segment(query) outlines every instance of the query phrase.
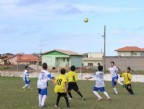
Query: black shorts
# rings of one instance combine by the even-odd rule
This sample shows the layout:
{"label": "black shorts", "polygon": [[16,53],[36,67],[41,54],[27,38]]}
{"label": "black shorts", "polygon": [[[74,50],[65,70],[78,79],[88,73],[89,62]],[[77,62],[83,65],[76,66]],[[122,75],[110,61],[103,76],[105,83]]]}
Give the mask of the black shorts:
{"label": "black shorts", "polygon": [[69,82],[68,85],[68,91],[75,90],[73,91],[78,91],[79,90],[78,86],[76,82]]}
{"label": "black shorts", "polygon": [[58,96],[63,97],[67,97],[67,93],[62,93],[58,92],[58,94],[57,92]]}

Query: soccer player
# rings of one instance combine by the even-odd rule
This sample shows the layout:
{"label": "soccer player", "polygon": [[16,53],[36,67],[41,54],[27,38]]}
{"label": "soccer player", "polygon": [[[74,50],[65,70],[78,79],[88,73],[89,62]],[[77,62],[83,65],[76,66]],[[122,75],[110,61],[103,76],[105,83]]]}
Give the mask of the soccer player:
{"label": "soccer player", "polygon": [[25,83],[26,84],[22,87],[25,91],[25,89],[27,86],[29,90],[31,89],[30,84],[29,74],[28,70],[28,66],[25,66],[25,69],[23,73],[23,80]]}
{"label": "soccer player", "polygon": [[118,83],[123,86],[123,82],[122,84],[119,80],[118,82],[118,75],[119,69],[116,67],[114,62],[112,60],[111,65],[110,69],[109,67],[108,69],[111,75],[112,79],[112,84],[115,95],[116,94],[117,96],[118,92],[116,86],[117,82]]}
{"label": "soccer player", "polygon": [[102,98],[98,93],[98,91],[104,92],[103,93],[108,99],[109,100],[111,101],[111,99],[107,92],[105,90],[104,75],[103,70],[103,66],[99,65],[101,66],[98,66],[98,70],[95,74],[95,75],[90,77],[86,77],[87,80],[93,78],[95,78],[96,82],[94,87],[93,92],[98,98],[97,102],[98,100],[98,102],[102,100]]}
{"label": "soccer player", "polygon": [[38,92],[39,96],[38,94],[39,103],[39,107],[42,108],[46,107],[45,106],[45,102],[47,98],[47,94],[48,80],[51,80],[54,84],[54,80],[52,78],[51,74],[47,71],[48,67],[46,63],[43,63],[42,68],[43,66],[43,69],[40,74],[39,73],[37,84]]}
{"label": "soccer player", "polygon": [[121,75],[119,76],[124,78],[124,85],[128,92],[132,95],[134,95],[134,93],[132,89],[131,82],[132,76],[131,72],[131,68],[129,67],[127,67],[127,71],[121,74]]}
{"label": "soccer player", "polygon": [[81,100],[85,100],[85,98],[81,93],[79,90],[78,86],[76,82],[78,81],[78,76],[76,72],[75,73],[76,67],[74,66],[75,65],[71,66],[71,71],[69,71],[66,75],[68,82],[68,95],[70,96],[69,100],[71,100],[73,98],[71,92],[71,90],[73,90],[83,99]]}
{"label": "soccer player", "polygon": [[70,109],[70,106],[67,95],[67,80],[65,74],[66,73],[65,69],[61,69],[61,74],[59,75],[58,76],[55,80],[55,86],[54,90],[56,94],[57,92],[57,99],[55,107],[58,107],[59,106],[59,102],[62,96],[63,98],[64,96],[67,106],[67,108]]}

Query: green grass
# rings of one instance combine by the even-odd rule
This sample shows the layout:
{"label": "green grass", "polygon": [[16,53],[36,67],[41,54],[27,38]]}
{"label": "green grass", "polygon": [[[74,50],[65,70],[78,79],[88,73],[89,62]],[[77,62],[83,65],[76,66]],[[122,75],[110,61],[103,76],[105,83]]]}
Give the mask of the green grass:
{"label": "green grass", "polygon": [[[135,83],[131,84],[133,85],[134,92],[137,93],[133,96],[129,95],[125,89],[120,86],[118,86],[119,95],[114,95],[111,86],[110,82],[106,82],[106,87],[107,91],[113,100],[112,102],[109,102],[102,93],[99,93],[103,96],[104,100],[102,102],[98,102],[97,103],[96,98],[92,92],[93,84],[94,86],[94,81],[80,81],[78,82],[81,92],[85,95],[86,99],[85,101],[81,100],[79,96],[73,92],[74,100],[70,101],[70,102],[72,109],[144,109],[144,84],[142,83]],[[27,90],[25,91],[20,88],[24,85],[22,79],[20,78],[16,78],[0,77],[0,109],[39,109],[38,104],[37,96],[36,81],[38,79],[31,79],[32,83],[32,86],[33,90],[31,91]],[[56,95],[53,91],[54,86],[53,85],[52,83],[49,83],[49,91],[48,98],[46,102],[47,109],[55,109],[54,106],[56,99]],[[64,99],[61,99],[60,106],[58,109],[66,109],[66,105]]]}

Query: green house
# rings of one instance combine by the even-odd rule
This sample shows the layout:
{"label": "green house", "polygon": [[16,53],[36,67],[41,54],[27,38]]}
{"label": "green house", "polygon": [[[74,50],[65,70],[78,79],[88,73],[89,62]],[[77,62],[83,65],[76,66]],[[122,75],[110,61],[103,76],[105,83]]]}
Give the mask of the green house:
{"label": "green house", "polygon": [[71,65],[75,65],[77,67],[81,67],[82,65],[82,58],[83,56],[75,52],[69,50],[65,50],[55,49],[56,50],[49,51],[42,54],[42,63],[45,63],[43,62],[47,63],[49,67],[70,67]]}

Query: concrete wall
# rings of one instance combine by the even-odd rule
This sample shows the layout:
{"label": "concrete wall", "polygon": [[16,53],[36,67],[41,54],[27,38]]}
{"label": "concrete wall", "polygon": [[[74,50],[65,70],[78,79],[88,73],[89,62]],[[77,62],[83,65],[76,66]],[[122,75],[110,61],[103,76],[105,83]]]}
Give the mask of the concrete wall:
{"label": "concrete wall", "polygon": [[118,56],[143,56],[143,52],[118,52]]}
{"label": "concrete wall", "polygon": [[106,59],[106,69],[110,66],[110,62],[113,61],[115,62],[116,66],[117,66],[122,70],[126,70],[126,69],[128,66],[132,68],[133,70],[138,71],[144,71],[144,57],[128,57],[130,56],[126,57],[114,56],[107,56]]}

